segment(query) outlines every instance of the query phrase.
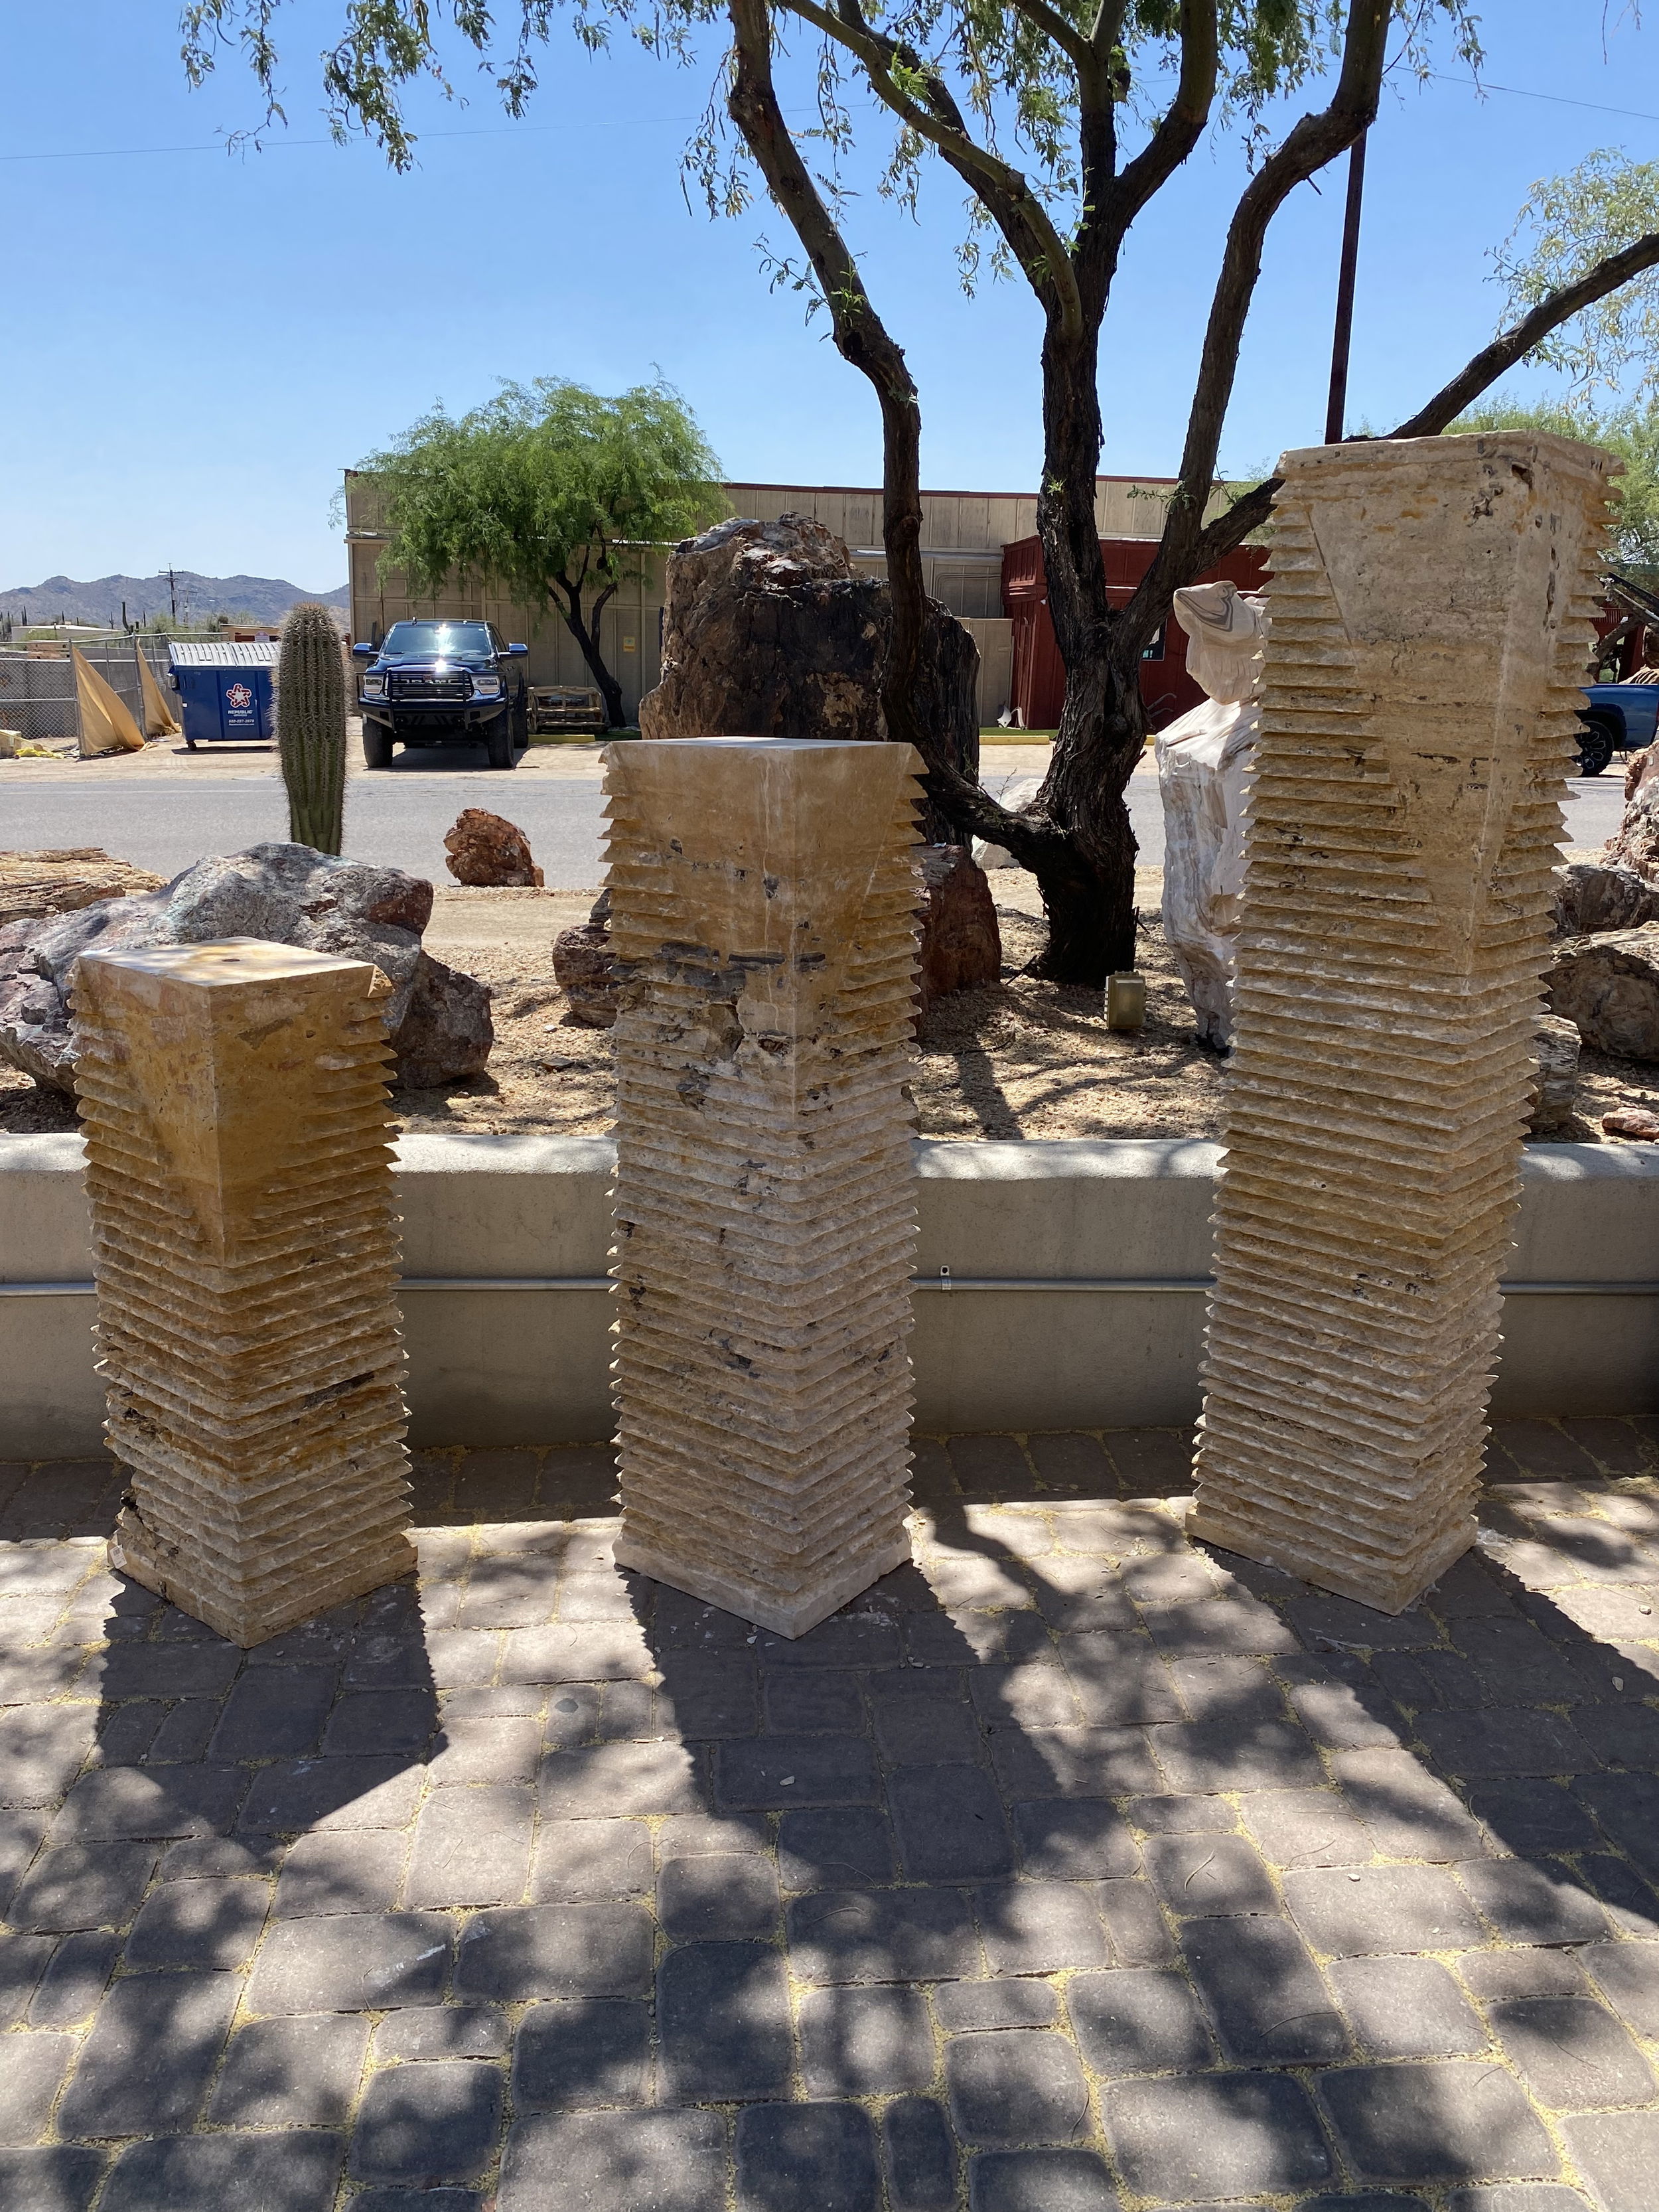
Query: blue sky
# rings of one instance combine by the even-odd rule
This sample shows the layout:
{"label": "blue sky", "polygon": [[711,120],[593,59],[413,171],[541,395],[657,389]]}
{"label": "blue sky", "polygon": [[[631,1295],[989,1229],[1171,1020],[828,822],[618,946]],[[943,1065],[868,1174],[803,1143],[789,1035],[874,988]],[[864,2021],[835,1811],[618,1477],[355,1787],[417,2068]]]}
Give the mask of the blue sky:
{"label": "blue sky", "polygon": [[[526,130],[504,123],[486,85],[463,76],[465,109],[421,100],[432,128],[413,175],[393,176],[374,149],[321,141],[315,57],[341,15],[341,0],[289,0],[279,11],[288,123],[262,154],[185,151],[258,119],[256,92],[234,56],[200,94],[185,86],[172,0],[78,0],[74,9],[0,0],[0,79],[8,88],[0,189],[9,267],[6,395],[0,410],[0,586],[167,566],[280,574],[316,589],[343,580],[343,547],[328,511],[342,470],[441,398],[458,410],[489,394],[497,378],[558,373],[612,390],[660,372],[685,393],[732,478],[851,484],[879,481],[879,427],[866,386],[759,272],[755,240],[787,243],[769,209],[715,223],[683,198],[679,160],[709,80],[629,51],[593,62],[558,37]],[[1371,139],[1350,409],[1380,428],[1407,414],[1491,334],[1499,302],[1486,260],[1533,182],[1603,145],[1659,160],[1659,24],[1640,30],[1613,0],[1496,0],[1481,27],[1492,91],[1480,100],[1448,55],[1448,81],[1390,93]],[[960,192],[948,178],[929,186],[918,227],[865,193],[849,219],[874,296],[908,353],[922,392],[924,483],[953,489],[1030,489],[1040,462],[1036,316],[1020,285],[962,296],[952,259]],[[1204,145],[1132,239],[1109,322],[1103,379],[1106,471],[1165,473],[1173,464],[1224,225],[1243,177],[1236,143]],[[1223,464],[1241,471],[1322,434],[1342,177],[1297,192],[1274,229],[1226,435]]]}

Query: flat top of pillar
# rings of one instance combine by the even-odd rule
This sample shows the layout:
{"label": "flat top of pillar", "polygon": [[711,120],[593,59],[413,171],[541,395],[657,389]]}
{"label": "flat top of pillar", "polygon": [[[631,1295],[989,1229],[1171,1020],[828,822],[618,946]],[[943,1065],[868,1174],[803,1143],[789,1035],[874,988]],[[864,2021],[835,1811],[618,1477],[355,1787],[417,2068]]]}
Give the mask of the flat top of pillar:
{"label": "flat top of pillar", "polygon": [[1492,429],[1402,439],[1355,438],[1336,444],[1289,449],[1280,455],[1275,473],[1288,471],[1382,470],[1403,462],[1449,473],[1466,467],[1471,459],[1500,457],[1535,460],[1561,471],[1597,479],[1623,474],[1623,464],[1605,449],[1552,433],[1517,428]]}
{"label": "flat top of pillar", "polygon": [[796,738],[737,735],[712,735],[697,737],[629,741],[619,750],[629,757],[638,757],[638,745],[651,752],[720,747],[794,754],[810,751],[867,752],[883,750],[907,750],[881,740]]}
{"label": "flat top of pillar", "polygon": [[151,975],[202,987],[240,986],[324,972],[364,969],[370,964],[362,961],[252,938],[231,938],[204,942],[134,950],[88,951],[81,961],[117,969]]}

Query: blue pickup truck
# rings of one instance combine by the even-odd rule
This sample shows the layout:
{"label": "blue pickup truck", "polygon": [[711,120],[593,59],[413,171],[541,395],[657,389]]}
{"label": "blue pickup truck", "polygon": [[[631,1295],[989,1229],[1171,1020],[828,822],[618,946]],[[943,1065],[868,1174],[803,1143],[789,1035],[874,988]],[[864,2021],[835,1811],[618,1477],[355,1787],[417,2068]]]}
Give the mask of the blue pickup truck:
{"label": "blue pickup truck", "polygon": [[1615,750],[1626,752],[1643,749],[1653,743],[1659,718],[1659,681],[1651,684],[1595,684],[1585,688],[1586,706],[1580,709],[1581,732],[1579,744],[1580,775],[1596,776],[1607,768]]}

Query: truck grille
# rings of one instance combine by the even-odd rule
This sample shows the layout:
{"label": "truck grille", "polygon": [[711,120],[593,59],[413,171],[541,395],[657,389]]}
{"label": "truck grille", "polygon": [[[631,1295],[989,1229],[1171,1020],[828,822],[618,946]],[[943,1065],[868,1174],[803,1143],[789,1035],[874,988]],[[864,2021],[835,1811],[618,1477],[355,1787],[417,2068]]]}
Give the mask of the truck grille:
{"label": "truck grille", "polygon": [[393,670],[387,676],[387,699],[402,702],[464,702],[471,697],[471,680],[465,670],[441,674],[418,671],[400,672]]}

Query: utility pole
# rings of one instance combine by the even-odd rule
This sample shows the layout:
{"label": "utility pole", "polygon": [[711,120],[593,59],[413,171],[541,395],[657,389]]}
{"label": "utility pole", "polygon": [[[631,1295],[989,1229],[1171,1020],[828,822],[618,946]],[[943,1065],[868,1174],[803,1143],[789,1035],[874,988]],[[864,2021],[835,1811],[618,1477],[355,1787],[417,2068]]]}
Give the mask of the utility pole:
{"label": "utility pole", "polygon": [[175,572],[170,566],[167,574],[172,617],[176,624],[178,614],[178,607]]}
{"label": "utility pole", "polygon": [[1352,314],[1362,205],[1367,133],[1360,134],[1350,149],[1346,209],[1340,265],[1325,437],[1327,444],[1340,443],[1344,438]]}

